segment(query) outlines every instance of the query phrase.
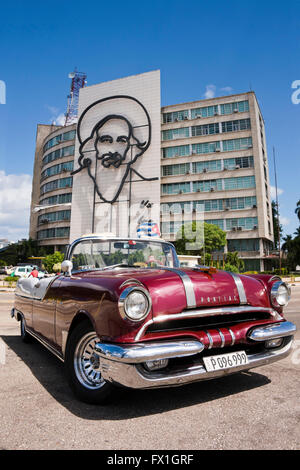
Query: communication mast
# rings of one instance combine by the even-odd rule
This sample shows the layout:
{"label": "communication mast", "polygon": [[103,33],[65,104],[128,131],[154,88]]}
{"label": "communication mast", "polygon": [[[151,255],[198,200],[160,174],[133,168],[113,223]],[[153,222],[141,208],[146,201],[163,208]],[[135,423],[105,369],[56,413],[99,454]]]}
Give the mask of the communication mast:
{"label": "communication mast", "polygon": [[79,72],[75,68],[74,72],[70,73],[68,75],[71,80],[70,94],[68,96],[68,103],[66,117],[65,122],[65,126],[72,124],[77,122],[78,109],[79,93],[80,89],[84,87],[86,83],[87,74]]}

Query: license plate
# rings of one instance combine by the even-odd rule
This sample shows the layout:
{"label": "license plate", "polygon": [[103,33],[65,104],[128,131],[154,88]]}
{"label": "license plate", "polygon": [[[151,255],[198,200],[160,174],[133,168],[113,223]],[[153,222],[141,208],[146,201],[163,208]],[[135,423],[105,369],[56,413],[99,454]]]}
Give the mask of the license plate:
{"label": "license plate", "polygon": [[223,369],[227,369],[244,365],[249,363],[247,355],[244,351],[237,351],[239,352],[227,353],[227,354],[211,356],[203,358],[206,369],[209,372]]}

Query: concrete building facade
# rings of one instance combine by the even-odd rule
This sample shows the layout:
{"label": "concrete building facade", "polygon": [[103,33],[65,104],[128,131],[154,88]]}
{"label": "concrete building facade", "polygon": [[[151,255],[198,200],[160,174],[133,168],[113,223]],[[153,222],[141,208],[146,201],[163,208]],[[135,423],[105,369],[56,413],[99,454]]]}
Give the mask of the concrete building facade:
{"label": "concrete building facade", "polygon": [[[205,221],[216,225],[226,231],[227,237],[225,251],[237,251],[244,260],[246,270],[268,270],[268,254],[272,249],[273,233],[269,175],[264,121],[254,92],[240,94],[160,107],[159,86],[159,71],[141,75],[113,81],[83,89],[80,98],[81,102],[79,116],[90,103],[103,97],[124,94],[134,96],[146,104],[146,108],[150,110],[151,122],[156,137],[148,151],[150,157],[139,164],[138,171],[145,170],[145,176],[154,176],[160,170],[160,181],[145,181],[136,188],[136,202],[148,196],[161,211],[160,222],[162,237],[172,242],[182,222],[182,210],[186,220],[196,220],[199,206],[203,210]],[[75,125],[64,127],[38,125],[34,170],[30,228],[30,238],[38,239],[40,244],[63,250],[70,239],[91,231],[106,231],[108,208],[106,203],[102,205],[103,215],[98,204],[97,228],[90,223],[91,211],[90,206],[91,194],[84,203],[85,193],[82,188],[88,188],[87,173],[78,180],[78,173],[72,177],[71,172],[78,167],[79,146],[75,139],[76,129]],[[108,195],[112,184],[109,180],[112,170],[108,170],[106,178]],[[72,206],[73,183],[77,185]],[[131,113],[120,103],[123,112]],[[115,102],[111,112],[116,113]],[[124,199],[124,192],[117,201]],[[71,217],[74,222],[70,231]],[[117,218],[121,217],[120,209]],[[80,226],[79,219],[84,221]]]}
{"label": "concrete building facade", "polygon": [[[227,233],[227,246],[225,250],[238,252],[243,259],[248,270],[267,270],[268,253],[272,250],[273,236],[272,215],[268,163],[264,122],[254,91],[248,93],[162,107],[161,178],[161,207],[165,222],[162,223],[162,236],[173,241],[181,224],[181,211],[190,213],[191,222],[197,217],[197,204],[204,208],[204,221],[217,225]],[[170,213],[169,221],[166,221],[166,214]]]}
{"label": "concrete building facade", "polygon": [[53,247],[53,251],[60,250],[64,250],[69,241],[73,178],[70,174],[74,166],[76,124],[66,127],[47,125],[38,125],[37,129],[31,204],[30,229],[29,236],[33,239],[37,239],[41,246]]}

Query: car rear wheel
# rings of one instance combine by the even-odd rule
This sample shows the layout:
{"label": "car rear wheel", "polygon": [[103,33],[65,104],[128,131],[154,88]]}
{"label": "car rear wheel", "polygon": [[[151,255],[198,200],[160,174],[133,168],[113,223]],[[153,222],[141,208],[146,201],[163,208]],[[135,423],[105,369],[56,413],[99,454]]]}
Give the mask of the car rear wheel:
{"label": "car rear wheel", "polygon": [[112,394],[114,387],[103,379],[100,370],[100,359],[95,350],[95,344],[100,341],[96,333],[93,329],[92,325],[88,322],[82,322],[74,328],[68,340],[65,361],[65,365],[68,382],[75,395],[78,399],[87,403],[96,404],[104,403]]}

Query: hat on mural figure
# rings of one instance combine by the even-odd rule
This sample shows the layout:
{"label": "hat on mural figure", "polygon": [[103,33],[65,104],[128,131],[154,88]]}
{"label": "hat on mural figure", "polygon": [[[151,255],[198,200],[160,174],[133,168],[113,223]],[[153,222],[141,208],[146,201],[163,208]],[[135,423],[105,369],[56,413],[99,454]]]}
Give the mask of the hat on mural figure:
{"label": "hat on mural figure", "polygon": [[[101,99],[88,106],[83,112],[78,120],[77,131],[79,146],[78,168],[71,173],[73,175],[85,169],[93,181],[96,192],[104,202],[113,203],[118,199],[127,177],[133,172],[142,180],[152,181],[159,178],[147,178],[141,175],[134,167],[134,163],[144,154],[151,144],[151,123],[149,115],[144,105],[135,98],[124,95],[118,95]],[[101,189],[101,168],[112,171],[119,171],[121,174],[112,197],[108,198],[103,193],[103,186]],[[122,109],[128,110],[133,107],[138,109],[139,122],[132,122],[129,116],[121,113]]]}

